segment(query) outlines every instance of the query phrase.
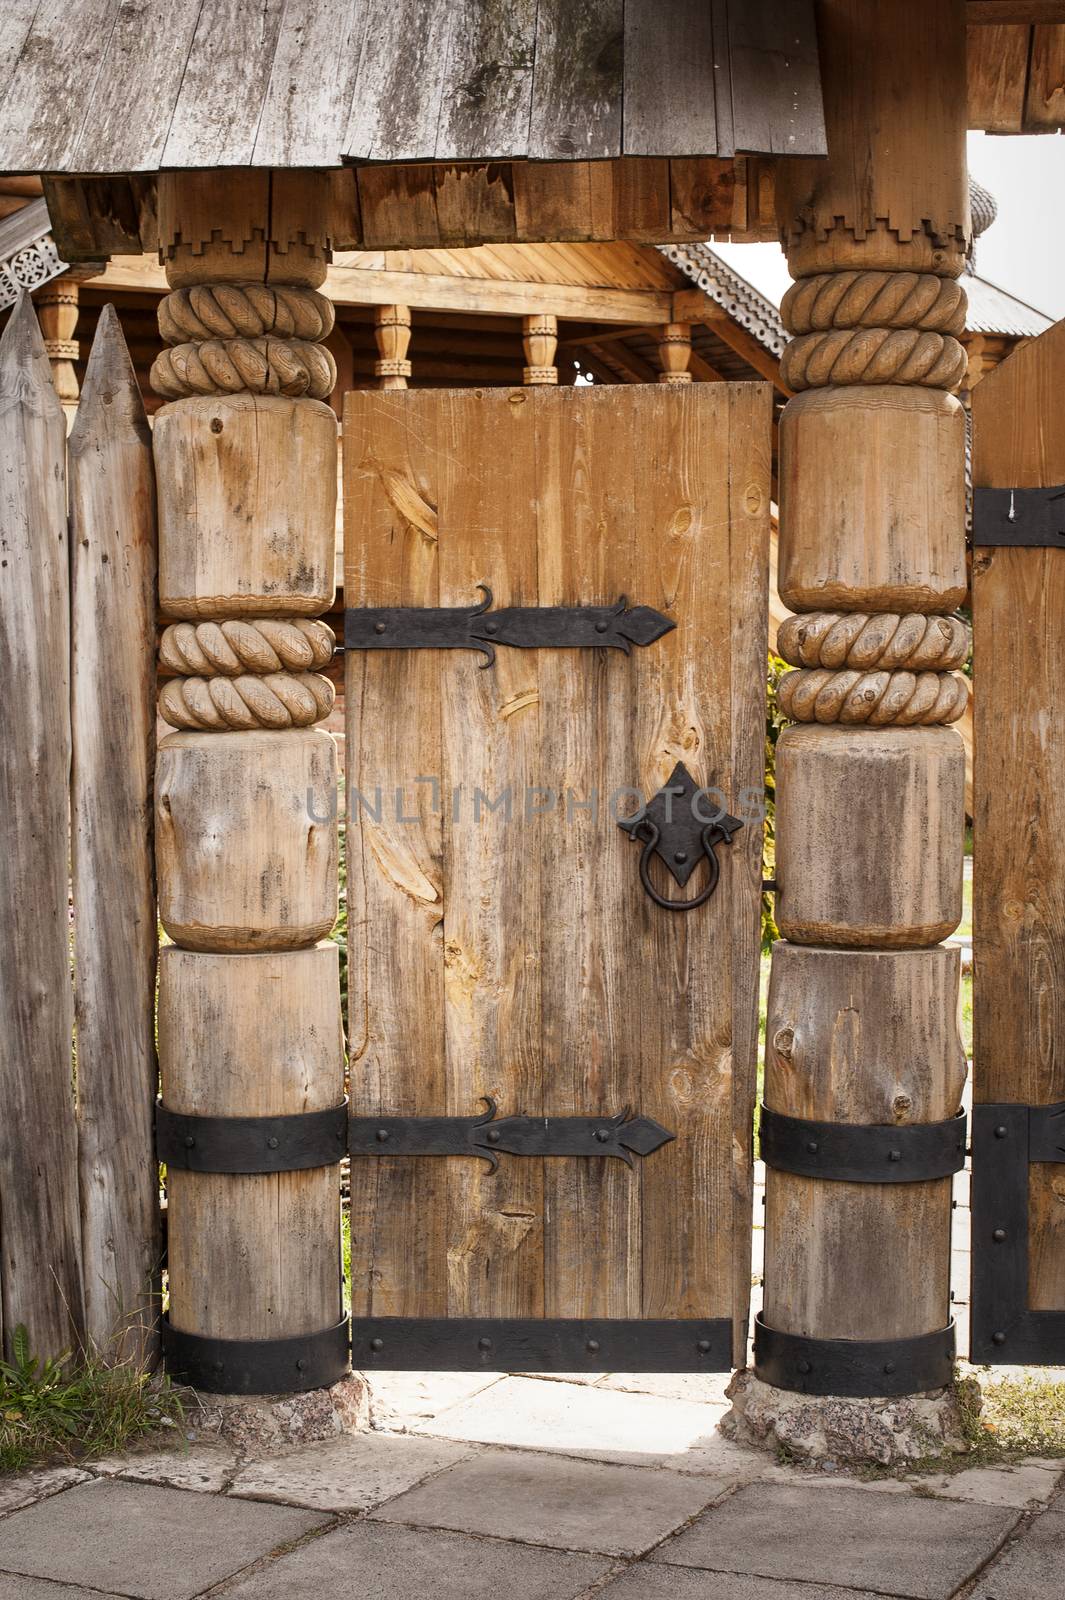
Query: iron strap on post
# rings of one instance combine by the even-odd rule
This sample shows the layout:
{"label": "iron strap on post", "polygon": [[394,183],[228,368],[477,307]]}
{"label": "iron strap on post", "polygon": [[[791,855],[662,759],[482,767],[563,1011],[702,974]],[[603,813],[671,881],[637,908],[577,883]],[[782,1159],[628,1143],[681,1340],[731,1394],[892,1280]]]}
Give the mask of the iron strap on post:
{"label": "iron strap on post", "polygon": [[764,1382],[793,1392],[848,1397],[891,1397],[944,1388],[952,1382],[955,1353],[955,1324],[918,1337],[884,1340],[826,1339],[800,1336],[769,1328],[759,1313],[755,1322],[754,1359],[756,1377]]}
{"label": "iron strap on post", "polygon": [[314,1112],[282,1116],[224,1117],[177,1113],[156,1102],[156,1153],[158,1160],[175,1169],[199,1173],[262,1174],[301,1170],[340,1163],[345,1155],[348,1117],[347,1098],[338,1106]]}
{"label": "iron strap on post", "polygon": [[177,1330],[165,1316],[161,1323],[162,1344],[167,1373],[176,1380],[208,1392],[236,1394],[290,1393],[332,1386],[349,1372],[349,1324],[347,1318],[319,1332],[278,1339],[250,1340],[217,1339]]}
{"label": "iron strap on post", "polygon": [[992,1364],[1058,1364],[1065,1361],[1065,1310],[1031,1310],[1029,1304],[1029,1166],[1034,1163],[1065,1163],[1065,1102],[1049,1106],[1003,1103],[978,1105],[973,1109],[971,1361]]}
{"label": "iron strap on post", "polygon": [[1007,488],[974,487],[972,544],[977,547],[1025,546],[1032,547],[1065,547],[1065,485],[1047,487]]}
{"label": "iron strap on post", "polygon": [[806,1120],[774,1111],[762,1104],[760,1108],[760,1153],[767,1167],[824,1180],[866,1183],[903,1183],[947,1178],[964,1167],[967,1119],[963,1110],[944,1122],[898,1125],[860,1125]]}
{"label": "iron strap on post", "polygon": [[358,1369],[532,1371],[718,1372],[731,1370],[732,1326],[729,1318],[690,1320],[425,1318],[363,1317],[352,1321],[352,1363]]}
{"label": "iron strap on post", "polygon": [[485,653],[488,667],[494,662],[496,644],[523,649],[556,648],[615,648],[630,654],[632,645],[648,646],[677,625],[650,606],[629,607],[624,595],[613,606],[559,607],[506,607],[492,612],[493,594],[487,585],[479,584],[485,600],[477,606],[453,608],[405,607],[349,608],[345,611],[344,650],[474,649]]}

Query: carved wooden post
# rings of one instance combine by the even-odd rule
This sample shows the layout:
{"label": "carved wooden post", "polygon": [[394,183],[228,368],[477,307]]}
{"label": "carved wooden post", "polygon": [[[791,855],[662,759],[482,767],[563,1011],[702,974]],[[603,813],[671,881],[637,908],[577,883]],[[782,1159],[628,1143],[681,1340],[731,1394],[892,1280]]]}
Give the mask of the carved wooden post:
{"label": "carved wooden post", "polygon": [[78,281],[68,273],[52,280],[35,294],[34,299],[57,394],[65,408],[74,408],[78,399],[78,383],[73,363],[79,359],[79,343],[74,337],[78,314]]}
{"label": "carved wooden post", "polygon": [[411,334],[411,308],[400,305],[378,306],[375,311],[375,339],[380,357],[375,363],[375,374],[378,379],[378,387],[383,390],[405,390],[413,368],[407,356]]}
{"label": "carved wooden post", "polygon": [[554,315],[545,314],[523,317],[523,345],[527,364],[524,369],[523,381],[526,386],[556,385],[558,381],[558,370],[555,364],[558,340],[557,331],[557,319]]}
{"label": "carved wooden post", "polygon": [[[348,1369],[340,1290],[339,1182],[340,1123],[304,1115],[329,1112],[342,1101],[342,1052],[336,946],[321,942],[336,914],[336,764],[333,740],[313,727],[332,707],[333,688],[318,672],[332,657],[333,635],[317,618],[333,601],[336,420],[324,400],[334,385],[333,360],[319,342],[333,326],[332,307],[315,289],[325,278],[324,184],[312,175],[207,173],[160,177],[160,242],[171,292],[159,308],[160,329],[169,347],[153,365],[152,386],[170,401],[156,415],[154,442],[159,492],[160,601],[170,624],[161,643],[161,715],[179,730],[159,745],[156,808],[160,917],[175,943],[161,953],[159,1024],[163,1101],[160,1154],[168,1162],[170,1317],[164,1340],[169,1366],[205,1389],[256,1393],[324,1387]],[[252,1118],[241,1139],[215,1119]],[[292,1148],[310,1139],[302,1160]]]}
{"label": "carved wooden post", "polygon": [[[744,1379],[736,1410],[793,1446],[782,1389],[829,1396],[891,1396],[937,1389],[950,1382],[953,1335],[949,1327],[950,1175],[964,1159],[964,1137],[955,1123],[965,1072],[956,1019],[958,954],[938,945],[960,920],[965,753],[950,723],[965,710],[966,683],[952,674],[968,650],[967,629],[950,615],[964,601],[964,413],[950,391],[964,376],[962,267],[967,233],[964,6],[908,0],[876,12],[854,0],[821,0],[818,16],[830,159],[781,164],[777,203],[793,284],[781,310],[792,337],[781,372],[794,392],[781,421],[780,595],[797,614],[780,629],[779,650],[798,670],[784,680],[780,700],[799,725],[782,734],[777,748],[777,917],[783,939],[774,952],[768,1011],[763,1149],[767,1162],[765,1306],[754,1344],[757,1385]],[[867,1415],[830,1453],[859,1455],[870,1434]],[[889,1455],[901,1436],[884,1427]]]}
{"label": "carved wooden post", "polygon": [[662,368],[658,381],[664,384],[680,385],[692,383],[692,376],[688,369],[691,353],[691,325],[686,323],[669,323],[662,326],[657,337],[660,364]]}

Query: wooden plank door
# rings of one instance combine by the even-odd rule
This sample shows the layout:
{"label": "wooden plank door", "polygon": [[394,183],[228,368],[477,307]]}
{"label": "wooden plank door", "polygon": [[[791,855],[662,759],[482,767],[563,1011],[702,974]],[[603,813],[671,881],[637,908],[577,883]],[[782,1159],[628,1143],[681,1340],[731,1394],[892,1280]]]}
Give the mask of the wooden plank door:
{"label": "wooden plank door", "polygon": [[[972,1360],[991,1363],[1065,1365],[1065,851],[1065,551],[1053,545],[1065,545],[1065,425],[1060,400],[1065,381],[1065,321],[1017,350],[975,388],[973,396],[974,551],[973,556],[974,689],[974,1043]],[[997,542],[1034,532],[1046,542],[1010,547]]]}
{"label": "wooden plank door", "polygon": [[[616,649],[499,648],[493,666],[466,649],[349,650],[346,665],[350,1084],[353,1117],[476,1117],[490,1100],[505,1115],[611,1118],[626,1110],[653,1119],[675,1137],[646,1157],[502,1155],[495,1170],[479,1156],[352,1156],[352,1356],[357,1365],[695,1369],[743,1358],[750,1280],[750,1192],[761,860],[770,429],[770,390],[766,384],[350,393],[345,408],[345,594],[348,607],[464,607],[489,587],[495,607],[653,606],[676,627],[628,656]],[[747,824],[718,849],[721,882],[709,902],[689,914],[660,909],[641,888],[638,849],[614,820],[665,784],[679,760]]]}

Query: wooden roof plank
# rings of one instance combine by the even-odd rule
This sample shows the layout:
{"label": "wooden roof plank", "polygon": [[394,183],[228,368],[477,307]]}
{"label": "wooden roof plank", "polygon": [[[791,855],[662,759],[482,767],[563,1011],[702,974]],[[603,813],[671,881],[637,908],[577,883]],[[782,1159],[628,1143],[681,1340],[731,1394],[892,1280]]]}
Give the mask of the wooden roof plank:
{"label": "wooden roof plank", "polygon": [[626,0],[624,22],[623,146],[626,155],[671,156],[716,155],[718,147],[716,120],[715,61],[712,9],[706,0]]}
{"label": "wooden roof plank", "polygon": [[345,161],[423,162],[435,154],[445,71],[456,13],[452,0],[393,0],[386,6],[360,0],[369,13],[341,155]]}
{"label": "wooden roof plank", "polygon": [[481,0],[453,0],[454,17],[444,78],[435,154],[439,161],[478,160],[488,148],[496,159],[523,158],[527,151],[532,92],[536,31],[537,0],[500,0],[489,6]]}
{"label": "wooden roof plank", "polygon": [[258,0],[251,6],[244,0],[208,0],[202,6],[169,125],[161,166],[173,169],[252,165],[255,143],[278,37],[285,0]]}
{"label": "wooden roof plank", "polygon": [[356,77],[366,29],[368,7],[360,0],[285,0],[278,36],[253,153],[253,164],[276,167],[309,166],[330,167],[336,164],[350,114]]}
{"label": "wooden roof plank", "polygon": [[0,116],[0,166],[7,170],[32,172],[67,166],[77,142],[83,119],[91,113],[93,87],[110,38],[120,0],[42,0],[35,12],[16,59]]}
{"label": "wooden roof plank", "polygon": [[531,159],[591,160],[618,157],[622,152],[621,112],[624,0],[584,0],[576,8],[567,0],[539,0],[528,153]]}
{"label": "wooden roof plank", "polygon": [[126,173],[154,171],[159,167],[171,120],[202,5],[202,0],[170,0],[166,5],[120,6],[91,100],[91,113],[84,121],[71,161],[71,169],[95,173]]}
{"label": "wooden roof plank", "polygon": [[0,11],[0,95],[6,95],[11,87],[12,76],[31,29],[34,17],[38,8],[38,0],[6,0]]}
{"label": "wooden roof plank", "polygon": [[787,155],[819,154],[825,151],[825,128],[821,93],[816,30],[811,0],[746,0],[743,5],[728,5],[728,44],[735,151]]}

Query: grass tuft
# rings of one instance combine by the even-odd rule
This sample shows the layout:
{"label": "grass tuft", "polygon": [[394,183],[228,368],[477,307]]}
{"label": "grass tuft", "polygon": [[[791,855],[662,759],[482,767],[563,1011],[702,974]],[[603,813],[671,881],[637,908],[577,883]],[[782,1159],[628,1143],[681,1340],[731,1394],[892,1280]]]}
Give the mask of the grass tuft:
{"label": "grass tuft", "polygon": [[118,1451],[135,1439],[164,1426],[175,1426],[182,1418],[181,1400],[166,1378],[148,1375],[132,1364],[108,1367],[98,1355],[42,1360],[31,1353],[26,1328],[18,1326],[12,1339],[12,1361],[0,1363],[0,1471],[13,1472],[44,1464],[69,1462]]}
{"label": "grass tuft", "polygon": [[985,1376],[982,1386],[973,1376],[958,1380],[956,1391],[965,1436],[971,1448],[964,1461],[965,1466],[1004,1464],[1027,1457],[1065,1458],[1065,1382],[1051,1380],[1038,1373],[1028,1371],[1017,1377],[996,1379]]}

